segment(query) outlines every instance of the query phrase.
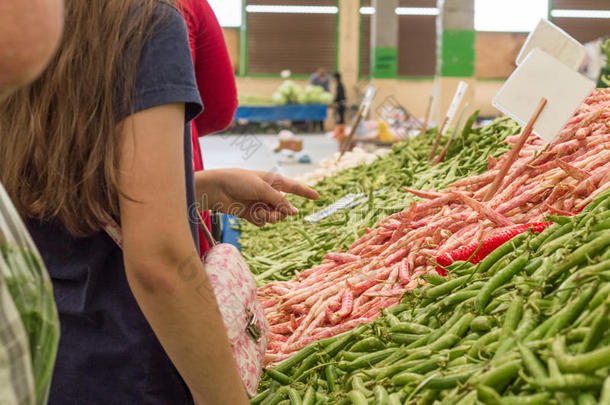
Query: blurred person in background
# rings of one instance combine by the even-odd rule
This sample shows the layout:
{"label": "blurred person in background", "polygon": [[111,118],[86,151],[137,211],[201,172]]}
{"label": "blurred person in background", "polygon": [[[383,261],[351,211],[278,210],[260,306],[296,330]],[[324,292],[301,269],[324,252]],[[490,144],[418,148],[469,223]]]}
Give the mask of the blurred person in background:
{"label": "blurred person in background", "polygon": [[[319,86],[323,88],[326,92],[330,92],[330,77],[323,68],[319,68],[317,71],[310,76],[310,85],[315,86]],[[319,130],[320,132],[324,131],[324,121],[316,121],[314,126],[314,130]]]}
{"label": "blurred person in background", "polygon": [[334,106],[336,110],[337,119],[336,122],[339,125],[344,125],[345,123],[346,99],[345,90],[340,73],[336,72],[333,76],[336,87],[335,92]]}
{"label": "blurred person in background", "polygon": [[310,76],[310,85],[313,85],[322,87],[327,92],[331,91],[330,90],[330,78],[326,72],[323,68],[319,68],[317,71]]}
{"label": "blurred person in background", "polygon": [[63,0],[0,0],[0,99],[4,96],[35,79],[43,70],[53,55],[59,43],[63,25]]}

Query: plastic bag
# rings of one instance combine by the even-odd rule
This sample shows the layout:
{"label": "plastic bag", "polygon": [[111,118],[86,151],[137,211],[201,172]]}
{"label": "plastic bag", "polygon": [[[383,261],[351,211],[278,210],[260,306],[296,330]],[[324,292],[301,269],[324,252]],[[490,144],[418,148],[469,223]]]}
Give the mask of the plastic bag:
{"label": "plastic bag", "polygon": [[[25,226],[2,185],[0,184],[0,268],[1,284],[5,285],[9,292],[22,321],[28,339],[29,353],[31,360],[31,372],[33,376],[34,403],[38,405],[45,405],[48,399],[49,389],[56,356],[59,337],[59,322],[51,282],[43,262]],[[3,367],[0,353],[0,372],[5,372]]]}

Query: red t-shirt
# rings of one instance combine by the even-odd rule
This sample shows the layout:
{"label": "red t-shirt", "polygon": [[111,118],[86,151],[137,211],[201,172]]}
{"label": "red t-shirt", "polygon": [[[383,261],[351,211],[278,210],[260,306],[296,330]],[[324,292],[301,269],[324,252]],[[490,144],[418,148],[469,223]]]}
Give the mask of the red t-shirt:
{"label": "red t-shirt", "polygon": [[[237,92],[233,68],[226,45],[222,29],[212,9],[206,0],[180,0],[180,7],[187,24],[197,84],[204,107],[203,111],[192,123],[193,163],[195,172],[204,169],[199,141],[199,137],[223,130],[231,124],[237,107]],[[209,248],[200,232],[200,245],[202,254]],[[209,212],[203,212],[205,222],[210,226]]]}

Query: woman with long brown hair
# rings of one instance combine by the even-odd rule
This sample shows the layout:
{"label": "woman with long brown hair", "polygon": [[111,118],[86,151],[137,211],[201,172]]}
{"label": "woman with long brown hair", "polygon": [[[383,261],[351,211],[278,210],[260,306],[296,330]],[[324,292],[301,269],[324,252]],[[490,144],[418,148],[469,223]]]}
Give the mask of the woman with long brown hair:
{"label": "woman with long brown hair", "polygon": [[[65,32],[57,54],[39,79],[0,102],[0,178],[28,226],[52,278],[61,324],[61,339],[50,397],[50,405],[143,404],[165,405],[208,404],[247,404],[247,399],[237,373],[218,307],[197,251],[196,221],[189,221],[189,212],[196,210],[195,194],[207,194],[206,202],[225,208],[236,202],[242,205],[241,215],[256,223],[281,219],[295,212],[279,191],[293,192],[309,198],[318,197],[314,191],[277,176],[241,171],[210,171],[194,185],[189,122],[201,109],[184,22],[179,12],[165,0],[66,0]],[[120,223],[124,242],[122,251],[102,229],[113,220]]]}

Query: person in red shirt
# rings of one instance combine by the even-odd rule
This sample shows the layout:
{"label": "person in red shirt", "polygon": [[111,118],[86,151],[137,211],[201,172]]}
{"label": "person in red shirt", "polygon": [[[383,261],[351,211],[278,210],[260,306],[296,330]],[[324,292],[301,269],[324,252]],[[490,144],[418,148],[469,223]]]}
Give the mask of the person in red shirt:
{"label": "person in red shirt", "polygon": [[[222,29],[212,9],[207,0],[180,0],[180,7],[187,24],[190,44],[195,70],[197,84],[204,107],[203,111],[192,123],[193,164],[195,172],[203,170],[204,166],[199,141],[200,137],[223,130],[231,124],[238,104],[234,72],[225,41]],[[202,256],[209,248],[205,238],[200,233],[200,246]],[[210,228],[210,217],[209,212],[203,212],[202,217]]]}

